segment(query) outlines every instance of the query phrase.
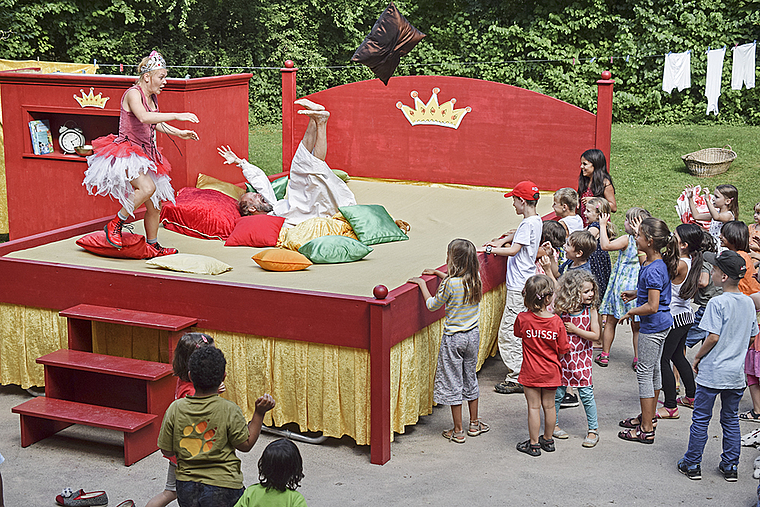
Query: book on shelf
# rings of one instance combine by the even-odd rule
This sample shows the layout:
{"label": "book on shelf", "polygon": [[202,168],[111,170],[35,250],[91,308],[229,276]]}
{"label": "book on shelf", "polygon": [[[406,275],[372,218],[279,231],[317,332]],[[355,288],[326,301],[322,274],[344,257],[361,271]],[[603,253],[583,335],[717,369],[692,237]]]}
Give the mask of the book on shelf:
{"label": "book on shelf", "polygon": [[37,155],[53,153],[53,141],[48,120],[33,120],[29,122],[33,153]]}

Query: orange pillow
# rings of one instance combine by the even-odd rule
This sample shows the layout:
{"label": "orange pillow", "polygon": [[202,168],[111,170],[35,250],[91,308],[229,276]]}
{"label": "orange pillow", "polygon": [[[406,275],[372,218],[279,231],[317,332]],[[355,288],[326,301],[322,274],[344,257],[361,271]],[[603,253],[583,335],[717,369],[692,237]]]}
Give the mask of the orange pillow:
{"label": "orange pillow", "polygon": [[273,271],[296,271],[305,269],[313,264],[306,256],[297,252],[284,249],[268,249],[254,255],[252,258],[259,266],[266,270]]}

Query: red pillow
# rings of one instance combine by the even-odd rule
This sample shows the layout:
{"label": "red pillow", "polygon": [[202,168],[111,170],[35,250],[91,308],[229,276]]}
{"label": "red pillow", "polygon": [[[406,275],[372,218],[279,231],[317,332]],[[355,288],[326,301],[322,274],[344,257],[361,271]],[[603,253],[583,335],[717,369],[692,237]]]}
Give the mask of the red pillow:
{"label": "red pillow", "polygon": [[226,241],[225,246],[271,247],[276,245],[280,231],[284,222],[284,218],[275,216],[263,215],[244,216],[238,219],[235,227],[232,233]]}
{"label": "red pillow", "polygon": [[177,192],[176,203],[166,203],[162,206],[160,218],[166,229],[193,237],[204,239],[215,239],[226,240],[235,227],[236,220],[240,218],[237,206],[237,202],[234,198],[212,189],[200,189],[192,187],[184,187]]}
{"label": "red pillow", "polygon": [[76,244],[88,251],[94,254],[107,257],[117,258],[140,259],[148,259],[155,256],[155,251],[147,245],[146,241],[144,236],[125,232],[122,235],[123,247],[119,250],[107,242],[105,232],[103,231],[98,231],[83,237],[77,240]]}

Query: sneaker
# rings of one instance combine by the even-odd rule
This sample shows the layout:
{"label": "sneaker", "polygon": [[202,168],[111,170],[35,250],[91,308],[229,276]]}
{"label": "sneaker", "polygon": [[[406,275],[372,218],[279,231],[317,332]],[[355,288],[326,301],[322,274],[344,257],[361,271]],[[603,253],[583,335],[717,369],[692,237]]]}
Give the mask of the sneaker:
{"label": "sneaker", "polygon": [[724,463],[725,462],[721,461],[718,467],[719,471],[723,474],[724,479],[729,482],[737,482],[738,478],[737,477],[737,465],[735,464],[732,465]]}
{"label": "sneaker", "polygon": [[109,222],[104,228],[106,236],[107,242],[116,248],[120,250],[123,246],[122,233],[122,229],[125,222],[117,216]]}
{"label": "sneaker", "polygon": [[524,391],[523,387],[521,384],[514,382],[509,382],[505,381],[495,385],[494,389],[497,393],[504,394],[508,394],[523,393]]}
{"label": "sneaker", "polygon": [[560,409],[567,408],[571,408],[579,406],[579,400],[577,395],[569,393],[566,393],[560,404]]}
{"label": "sneaker", "polygon": [[178,249],[174,248],[169,248],[161,246],[158,242],[152,244],[148,243],[148,247],[149,245],[155,253],[154,257],[162,256],[171,255],[179,253]]}
{"label": "sneaker", "polygon": [[678,470],[692,480],[701,480],[701,464],[688,465],[682,457],[677,464]]}

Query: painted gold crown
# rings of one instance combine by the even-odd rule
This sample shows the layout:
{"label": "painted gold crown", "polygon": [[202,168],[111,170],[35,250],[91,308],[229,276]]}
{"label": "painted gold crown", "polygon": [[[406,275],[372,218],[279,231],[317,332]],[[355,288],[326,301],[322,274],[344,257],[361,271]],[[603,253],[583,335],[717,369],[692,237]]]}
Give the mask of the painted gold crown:
{"label": "painted gold crown", "polygon": [[470,106],[459,109],[454,108],[457,99],[453,98],[443,104],[439,104],[437,95],[440,91],[437,87],[432,89],[432,95],[426,105],[419,98],[417,90],[410,93],[415,102],[415,107],[413,108],[404,104],[400,101],[396,103],[396,107],[401,110],[412,126],[419,125],[435,125],[457,129],[462,120],[467,113],[472,111]]}
{"label": "painted gold crown", "polygon": [[84,91],[80,89],[82,95],[81,97],[76,95],[73,96],[82,108],[87,107],[97,107],[103,109],[110,97],[102,97],[102,93],[98,93],[97,95],[94,95],[94,89],[90,88],[89,94],[85,95]]}

